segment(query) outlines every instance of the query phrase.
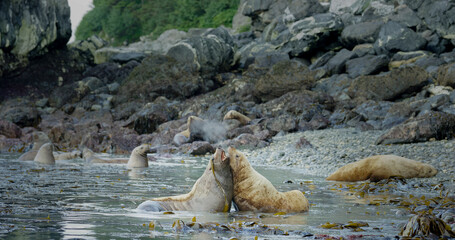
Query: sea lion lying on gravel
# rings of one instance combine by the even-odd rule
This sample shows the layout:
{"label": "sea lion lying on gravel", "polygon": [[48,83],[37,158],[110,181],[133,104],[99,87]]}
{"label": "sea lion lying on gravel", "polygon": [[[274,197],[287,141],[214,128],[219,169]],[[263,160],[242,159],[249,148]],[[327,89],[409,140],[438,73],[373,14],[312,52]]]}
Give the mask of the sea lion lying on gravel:
{"label": "sea lion lying on gravel", "polygon": [[239,121],[242,125],[245,125],[252,121],[251,120],[251,119],[244,115],[234,110],[230,110],[230,111],[226,113],[223,119],[225,120],[230,119],[235,119]]}
{"label": "sea lion lying on gravel", "polygon": [[195,183],[189,193],[176,196],[155,198],[140,204],[137,209],[144,211],[203,211],[226,212],[230,210],[233,193],[233,189],[232,176],[229,165],[229,160],[222,149],[217,149],[206,168],[203,174]]}
{"label": "sea lion lying on gravel", "polygon": [[34,161],[39,163],[53,165],[55,164],[55,159],[53,153],[53,147],[52,143],[46,143],[42,145],[38,151],[34,159]]}
{"label": "sea lion lying on gravel", "polygon": [[361,181],[368,180],[375,182],[392,177],[414,178],[417,177],[431,177],[437,174],[437,170],[429,164],[425,164],[417,161],[393,155],[377,155],[365,158],[356,162],[350,163],[340,168],[325,179],[327,180],[340,181]]}
{"label": "sea lion lying on gravel", "polygon": [[87,163],[112,163],[127,164],[127,168],[143,168],[148,167],[148,162],[147,153],[151,153],[151,148],[149,144],[143,144],[135,148],[134,148],[129,158],[125,158],[105,159],[98,156],[91,150],[85,147],[83,150],[83,156]]}
{"label": "sea lion lying on gravel", "polygon": [[33,145],[32,149],[25,153],[21,155],[18,159],[18,160],[25,161],[33,161],[39,150],[41,146],[47,143],[52,142],[44,132],[33,132],[32,135],[33,141]]}
{"label": "sea lion lying on gravel", "polygon": [[228,151],[230,160],[230,166],[232,171],[234,187],[234,201],[240,211],[278,212],[284,212],[288,213],[293,212],[301,212],[309,210],[309,203],[307,199],[301,191],[295,190],[287,192],[281,192],[277,191],[270,181],[253,169],[244,154],[232,147],[229,147]]}

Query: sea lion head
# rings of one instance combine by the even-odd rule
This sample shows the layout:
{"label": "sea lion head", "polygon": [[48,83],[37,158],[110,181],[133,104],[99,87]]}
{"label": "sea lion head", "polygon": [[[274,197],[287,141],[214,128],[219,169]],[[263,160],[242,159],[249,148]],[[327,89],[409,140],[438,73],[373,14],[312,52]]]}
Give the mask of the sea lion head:
{"label": "sea lion head", "polygon": [[48,164],[52,165],[55,164],[55,159],[53,153],[53,147],[52,143],[44,143],[40,148],[37,154],[34,159],[35,162],[38,162],[44,164]]}
{"label": "sea lion head", "polygon": [[228,152],[230,161],[230,166],[233,172],[237,172],[238,169],[241,169],[249,165],[248,161],[243,153],[239,151],[235,148],[231,146],[228,148]]}
{"label": "sea lion head", "polygon": [[217,171],[217,169],[224,169],[229,166],[230,159],[226,156],[225,152],[223,149],[217,148],[214,154],[212,159],[215,167],[215,171]]}
{"label": "sea lion head", "polygon": [[438,170],[436,169],[432,166],[428,164],[422,164],[421,168],[420,166],[420,171],[418,173],[418,177],[431,177],[437,174]]}
{"label": "sea lion head", "polygon": [[82,155],[83,159],[87,161],[87,162],[91,162],[90,161],[95,155],[95,154],[92,150],[87,147],[84,147],[82,153]]}
{"label": "sea lion head", "polygon": [[37,131],[39,132],[33,132],[32,135],[33,141],[33,145],[32,150],[34,150],[38,151],[43,144],[51,142],[51,141],[47,135],[43,132]]}
{"label": "sea lion head", "polygon": [[141,145],[133,149],[127,165],[128,168],[143,168],[148,167],[148,162],[147,153],[151,153],[152,151],[151,146],[148,144],[141,144]]}

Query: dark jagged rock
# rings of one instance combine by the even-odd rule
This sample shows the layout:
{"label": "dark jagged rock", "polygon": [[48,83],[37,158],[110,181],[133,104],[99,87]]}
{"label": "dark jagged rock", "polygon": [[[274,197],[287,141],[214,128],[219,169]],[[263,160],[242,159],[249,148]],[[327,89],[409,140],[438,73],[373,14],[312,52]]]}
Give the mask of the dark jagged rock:
{"label": "dark jagged rock", "polygon": [[351,59],[356,57],[355,53],[346,49],[343,49],[336,53],[335,56],[330,59],[325,66],[326,71],[327,69],[327,74],[331,75],[343,73],[345,70],[345,65],[347,61]]}
{"label": "dark jagged rock", "polygon": [[20,127],[13,123],[12,122],[0,119],[0,135],[2,135],[8,138],[19,138],[22,136],[22,132]]}
{"label": "dark jagged rock", "polygon": [[22,128],[27,127],[35,127],[40,123],[41,119],[40,113],[34,108],[30,102],[17,99],[13,99],[8,101],[4,101],[0,108],[0,115],[2,119],[9,121],[17,125]]}
{"label": "dark jagged rock", "polygon": [[446,86],[450,86],[455,88],[455,63],[453,63],[451,64],[445,65],[439,68],[438,73],[438,77],[434,81],[440,85]]}
{"label": "dark jagged rock", "polygon": [[246,0],[245,3],[242,14],[248,16],[252,18],[252,30],[262,32],[266,26],[272,22],[276,18],[282,15],[288,15],[291,20],[299,20],[317,13],[321,13],[325,11],[324,7],[316,0],[303,0],[305,1],[297,0],[274,1],[272,0]]}
{"label": "dark jagged rock", "polygon": [[156,104],[152,103],[146,105],[138,112],[132,116],[131,116],[129,121],[132,121],[134,130],[140,134],[153,133],[157,128],[161,124],[168,121],[172,120],[176,118],[178,113],[176,108],[174,106],[167,104]]}
{"label": "dark jagged rock", "polygon": [[134,100],[145,101],[153,101],[156,97],[161,96],[171,99],[180,98],[178,99],[186,98],[212,90],[215,86],[213,80],[205,80],[200,76],[198,71],[194,68],[193,61],[187,62],[180,62],[168,56],[158,55],[153,54],[142,62],[139,66],[134,69],[119,90],[116,102],[121,103]]}
{"label": "dark jagged rock", "polygon": [[280,42],[282,51],[288,52],[292,56],[300,56],[313,51],[319,50],[324,48],[328,42],[342,30],[343,24],[337,16],[329,13],[319,14],[294,22],[289,28],[289,34],[285,33],[286,35]]}
{"label": "dark jagged rock", "polygon": [[281,131],[288,132],[292,132],[296,130],[297,128],[297,123],[296,118],[288,114],[284,114],[273,118],[267,119],[265,120],[264,125],[265,128],[275,134]]}
{"label": "dark jagged rock", "polygon": [[424,0],[422,4],[418,8],[417,12],[420,18],[422,18],[426,26],[430,29],[437,32],[442,36],[451,35],[455,34],[455,27],[453,23],[455,22],[455,3],[451,1],[440,0],[436,1],[428,0]]}
{"label": "dark jagged rock", "polygon": [[215,29],[207,31],[201,36],[189,38],[175,45],[167,51],[167,56],[171,57],[182,63],[189,64],[187,63],[193,64],[193,67],[203,75],[213,76],[215,72],[223,72],[228,70],[231,68],[234,58],[234,42],[232,37],[229,33],[227,29],[223,27],[220,27]]}
{"label": "dark jagged rock", "polygon": [[389,58],[385,55],[381,55],[377,56],[373,55],[365,55],[365,56],[348,60],[346,63],[346,71],[350,78],[355,78],[359,76],[376,74],[384,70],[388,70]]}
{"label": "dark jagged rock", "polygon": [[248,66],[254,63],[256,58],[258,57],[262,57],[267,58],[267,56],[272,56],[280,53],[276,51],[276,46],[272,45],[273,44],[267,43],[252,42],[248,44],[239,49],[236,54],[236,58],[238,59],[238,64],[240,68],[248,68]]}
{"label": "dark jagged rock", "polygon": [[381,27],[378,38],[374,45],[376,53],[383,54],[394,53],[400,51],[406,51],[404,52],[415,51],[421,49],[426,45],[426,40],[418,34],[412,30],[398,23],[393,21],[389,21]]}
{"label": "dark jagged rock", "polygon": [[388,129],[394,126],[402,123],[408,119],[416,112],[416,108],[414,107],[410,104],[406,102],[397,102],[392,105],[388,110],[386,114],[382,123],[383,129]]}
{"label": "dark jagged rock", "polygon": [[51,48],[60,48],[65,46],[71,36],[70,8],[67,1],[52,0],[38,1],[14,0],[3,0],[0,4],[0,10],[3,14],[0,18],[0,31],[2,34],[0,41],[0,77],[16,69],[27,65],[28,59],[40,56],[47,52]]}
{"label": "dark jagged rock", "polygon": [[201,155],[212,154],[214,153],[216,149],[208,142],[204,141],[194,141],[194,142],[187,144],[185,144],[180,147],[180,151],[183,152],[185,152],[191,155]]}
{"label": "dark jagged rock", "polygon": [[439,112],[430,112],[412,119],[410,119],[403,123],[392,128],[377,139],[376,144],[385,144],[408,143],[427,141],[433,138],[437,140],[450,139],[455,136],[455,115]]}
{"label": "dark jagged rock", "polygon": [[394,9],[394,13],[389,16],[386,17],[386,19],[389,19],[393,21],[401,24],[408,27],[415,27],[422,23],[421,19],[418,16],[416,12],[415,12],[406,5],[400,5]]}
{"label": "dark jagged rock", "polygon": [[285,61],[275,64],[265,75],[260,77],[256,83],[252,95],[264,102],[268,101],[281,96],[290,91],[304,89],[309,89],[312,85],[314,81],[312,74],[309,70],[308,67],[296,61],[289,60],[291,61]]}
{"label": "dark jagged rock", "polygon": [[362,98],[376,100],[393,100],[398,98],[403,94],[413,92],[420,89],[427,84],[428,78],[428,73],[423,69],[419,67],[406,67],[404,68],[395,69],[389,72],[372,76],[361,76],[353,80],[348,90],[348,93],[351,98]]}
{"label": "dark jagged rock", "polygon": [[359,44],[368,43],[374,43],[378,36],[381,28],[384,23],[381,21],[374,21],[370,22],[361,22],[356,24],[350,25],[345,27],[341,33],[341,39],[347,47],[352,47]]}

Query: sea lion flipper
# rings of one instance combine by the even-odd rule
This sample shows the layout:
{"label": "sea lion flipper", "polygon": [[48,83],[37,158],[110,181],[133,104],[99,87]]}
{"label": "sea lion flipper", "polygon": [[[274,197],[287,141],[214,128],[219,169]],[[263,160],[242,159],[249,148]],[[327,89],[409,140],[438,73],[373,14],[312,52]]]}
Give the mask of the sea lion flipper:
{"label": "sea lion flipper", "polygon": [[142,203],[136,208],[141,211],[152,212],[162,212],[166,210],[166,209],[162,208],[164,207],[159,202],[155,201],[150,201],[150,200]]}
{"label": "sea lion flipper", "polygon": [[232,205],[233,205],[236,212],[240,211],[236,203],[234,202],[236,201],[232,201]]}

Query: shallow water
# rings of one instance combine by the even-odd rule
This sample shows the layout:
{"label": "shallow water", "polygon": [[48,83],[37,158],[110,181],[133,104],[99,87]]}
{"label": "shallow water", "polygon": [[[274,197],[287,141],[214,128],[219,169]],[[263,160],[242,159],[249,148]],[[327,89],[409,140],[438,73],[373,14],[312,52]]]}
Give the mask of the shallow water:
{"label": "shallow water", "polygon": [[[373,204],[372,199],[350,195],[346,186],[325,181],[322,177],[311,176],[303,169],[295,169],[259,166],[253,167],[267,178],[281,191],[297,189],[303,191],[311,203],[310,211],[306,213],[278,215],[246,212],[216,213],[192,212],[175,212],[171,214],[138,212],[134,209],[142,202],[150,198],[187,193],[204,170],[208,161],[208,157],[199,158],[182,156],[157,157],[157,162],[151,162],[149,168],[137,171],[127,171],[124,165],[85,165],[82,159],[60,161],[54,166],[39,165],[33,162],[17,162],[18,154],[2,154],[0,158],[0,239],[69,239],[73,238],[94,239],[114,238],[147,239],[151,237],[162,238],[195,239],[229,238],[233,237],[250,239],[256,236],[260,238],[279,238],[292,239],[304,237],[314,238],[322,235],[339,236],[364,236],[375,238],[380,236],[391,237],[398,235],[401,225],[405,223],[409,217],[400,206],[386,204]],[[349,221],[369,223],[367,227],[353,228],[363,232],[356,232],[352,228],[338,229],[327,229],[320,226],[327,223],[338,223],[346,225]],[[176,219],[188,224],[194,220],[204,226],[200,229],[171,227]],[[391,198],[389,194],[386,198],[375,195],[375,199]],[[148,224],[153,223],[154,227]]]}

